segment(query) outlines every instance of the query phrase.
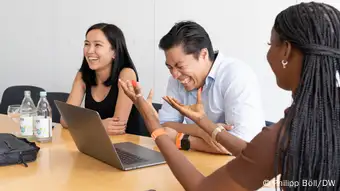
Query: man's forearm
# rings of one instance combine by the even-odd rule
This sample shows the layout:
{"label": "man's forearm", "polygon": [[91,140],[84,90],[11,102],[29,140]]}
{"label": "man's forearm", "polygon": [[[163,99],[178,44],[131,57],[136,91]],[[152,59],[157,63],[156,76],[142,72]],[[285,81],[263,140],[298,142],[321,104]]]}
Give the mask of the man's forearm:
{"label": "man's forearm", "polygon": [[[190,135],[191,138],[193,143],[191,146],[192,149],[195,150],[213,153],[229,154],[229,153],[224,147],[219,144],[212,141],[211,137],[198,126],[195,124],[183,124],[175,122],[167,122],[162,125],[163,127],[167,127],[173,129],[177,132],[178,132]],[[176,137],[175,135],[168,135],[175,141]]]}
{"label": "man's forearm", "polygon": [[223,153],[214,148],[210,146],[202,139],[198,137],[190,136],[189,137],[190,145],[190,149],[194,150],[199,151],[210,153],[219,154],[226,154],[228,153]]}
{"label": "man's forearm", "polygon": [[199,135],[199,127],[195,124],[184,124],[176,122],[166,122],[161,125],[164,127],[169,127],[177,131],[178,132],[198,137]]}
{"label": "man's forearm", "polygon": [[[245,149],[247,146],[247,142],[237,137],[226,131],[222,131],[221,133],[218,133],[216,137],[217,141],[235,156],[239,155],[243,149]],[[205,116],[201,119],[197,121],[198,125],[206,132],[207,132],[210,136],[216,127],[216,125]]]}

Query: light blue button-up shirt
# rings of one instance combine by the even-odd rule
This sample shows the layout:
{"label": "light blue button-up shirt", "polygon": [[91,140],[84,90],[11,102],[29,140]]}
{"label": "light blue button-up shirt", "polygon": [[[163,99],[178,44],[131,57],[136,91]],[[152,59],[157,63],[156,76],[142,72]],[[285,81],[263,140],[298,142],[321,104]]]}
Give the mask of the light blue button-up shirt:
{"label": "light blue button-up shirt", "polygon": [[[228,132],[246,141],[249,141],[255,137],[262,129],[265,125],[264,113],[262,106],[260,91],[258,80],[255,74],[249,66],[238,60],[225,57],[219,52],[207,77],[201,94],[205,112],[209,119],[215,123],[222,123],[234,125],[234,128]],[[175,98],[185,105],[195,104],[197,100],[197,90],[195,90],[188,92],[180,82],[172,77],[169,78],[166,95]],[[195,123],[189,119],[183,116],[176,110],[167,103],[165,101],[159,111],[159,117],[161,124],[165,122],[176,122],[190,124]]]}

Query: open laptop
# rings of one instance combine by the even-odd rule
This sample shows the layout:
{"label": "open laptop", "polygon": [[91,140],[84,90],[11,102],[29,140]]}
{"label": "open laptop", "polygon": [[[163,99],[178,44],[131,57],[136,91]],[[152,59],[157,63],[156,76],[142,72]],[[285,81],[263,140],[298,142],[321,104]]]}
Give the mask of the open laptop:
{"label": "open laptop", "polygon": [[122,170],[130,170],[150,166],[166,163],[161,153],[129,142],[125,142],[114,144],[113,145],[103,125],[99,115],[97,111],[71,105],[57,100],[54,100],[55,103],[61,115],[67,124],[71,135],[79,151],[112,166]]}

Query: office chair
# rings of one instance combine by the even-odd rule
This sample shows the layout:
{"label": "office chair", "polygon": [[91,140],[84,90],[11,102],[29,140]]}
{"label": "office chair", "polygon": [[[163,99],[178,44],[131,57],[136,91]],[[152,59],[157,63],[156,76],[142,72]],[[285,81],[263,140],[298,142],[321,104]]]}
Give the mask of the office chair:
{"label": "office chair", "polygon": [[0,105],[0,113],[3,114],[7,114],[7,109],[9,105],[18,104],[20,105],[21,104],[24,97],[24,91],[28,90],[31,91],[31,98],[36,106],[40,98],[40,91],[45,91],[43,88],[35,86],[25,85],[19,85],[17,86],[11,86],[7,88],[4,92],[2,96],[2,99]]}
{"label": "office chair", "polygon": [[52,111],[52,122],[56,123],[60,123],[60,114],[54,102],[54,100],[63,101],[61,102],[66,102],[69,96],[69,93],[59,92],[48,92],[47,95],[47,99],[51,107]]}

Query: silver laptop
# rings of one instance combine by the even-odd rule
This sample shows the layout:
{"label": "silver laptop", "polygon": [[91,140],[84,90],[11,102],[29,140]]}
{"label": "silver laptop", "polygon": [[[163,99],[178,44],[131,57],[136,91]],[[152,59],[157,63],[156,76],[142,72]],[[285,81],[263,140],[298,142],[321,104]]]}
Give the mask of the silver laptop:
{"label": "silver laptop", "polygon": [[112,166],[122,170],[130,170],[150,166],[166,163],[161,153],[129,142],[125,142],[114,144],[113,145],[102,123],[99,115],[97,111],[71,105],[60,101],[54,100],[55,103],[61,115],[67,124],[71,135],[79,151]]}

